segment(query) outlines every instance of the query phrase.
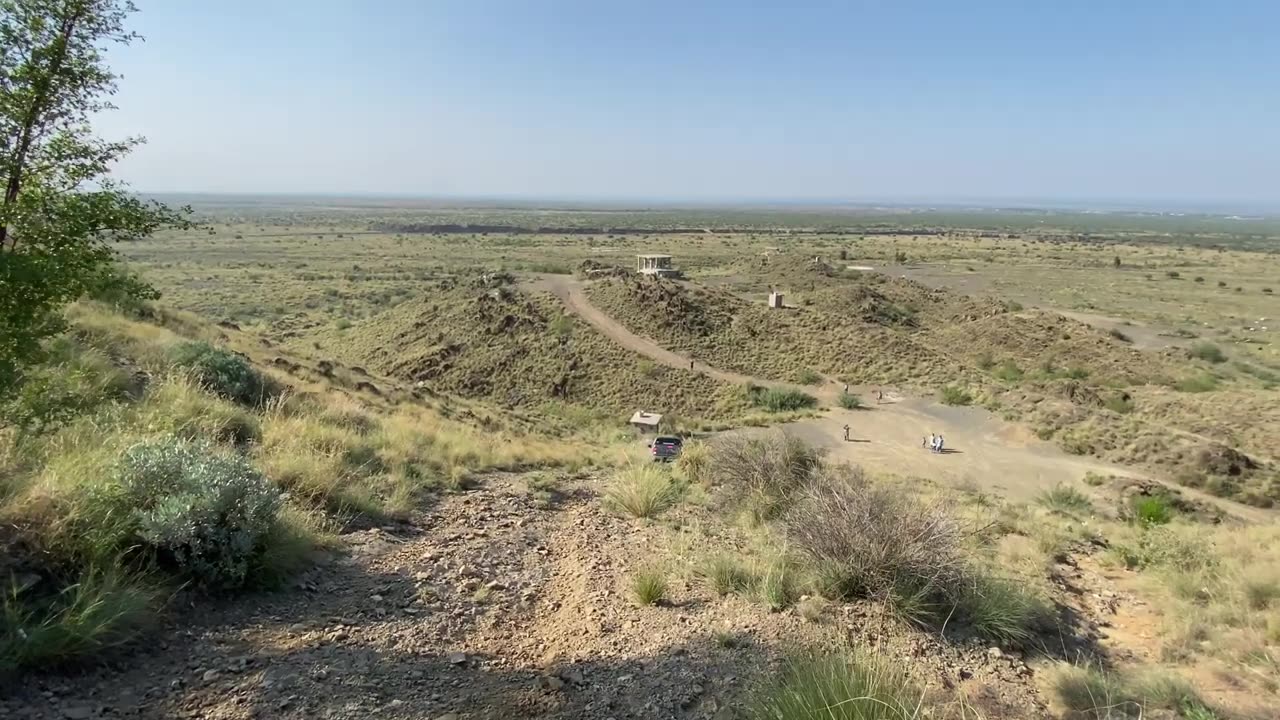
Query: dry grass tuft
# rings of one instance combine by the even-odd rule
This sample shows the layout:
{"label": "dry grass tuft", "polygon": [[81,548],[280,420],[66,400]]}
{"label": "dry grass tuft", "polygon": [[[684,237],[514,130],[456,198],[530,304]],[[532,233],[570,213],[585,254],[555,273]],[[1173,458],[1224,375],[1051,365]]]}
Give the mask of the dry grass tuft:
{"label": "dry grass tuft", "polygon": [[616,473],[609,488],[605,492],[605,504],[614,511],[628,514],[637,518],[652,518],[676,502],[679,494],[668,471],[652,463],[636,463],[620,470]]}

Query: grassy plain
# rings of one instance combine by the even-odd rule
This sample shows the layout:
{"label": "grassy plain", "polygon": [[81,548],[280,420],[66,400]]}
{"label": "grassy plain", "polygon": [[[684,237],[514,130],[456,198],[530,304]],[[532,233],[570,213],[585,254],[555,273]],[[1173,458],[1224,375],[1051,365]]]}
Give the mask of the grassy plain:
{"label": "grassy plain", "polygon": [[[665,411],[670,429],[706,431],[783,422],[801,415],[875,419],[867,386],[956,406],[978,405],[1026,427],[1007,442],[1035,436],[1064,448],[1262,507],[1280,500],[1270,436],[1280,424],[1280,298],[1280,227],[1274,221],[1036,213],[841,212],[825,209],[624,211],[432,206],[380,201],[260,200],[197,204],[204,227],[120,247],[133,266],[163,292],[162,307],[139,319],[88,303],[71,308],[72,327],[0,433],[0,543],[38,548],[5,568],[33,581],[6,596],[0,670],[35,667],[104,650],[134,637],[164,591],[199,574],[176,564],[158,532],[97,511],[105,494],[129,487],[128,463],[192,457],[247,489],[279,493],[250,565],[277,584],[354,526],[414,521],[421,510],[490,476],[519,474],[539,513],[595,496],[566,515],[574,531],[622,517],[652,542],[619,587],[632,612],[659,613],[692,593],[764,608],[767,626],[788,612],[817,629],[858,614],[867,634],[892,626],[887,650],[1009,664],[1013,676],[989,675],[1031,703],[1030,673],[1059,717],[1246,717],[1253,699],[1280,689],[1280,547],[1274,522],[1247,525],[1152,483],[1092,475],[1051,488],[1028,505],[875,467],[848,468],[792,437],[740,434],[692,440],[674,468],[643,463],[622,424],[636,406]],[[762,717],[875,696],[889,717],[912,717],[935,696],[870,658],[841,653],[805,655],[754,703]],[[638,280],[622,272],[580,282],[585,297],[623,327],[719,372],[688,369],[627,349],[529,279],[582,274],[582,262],[629,269],[637,252],[672,252],[689,282]],[[938,706],[941,717],[985,716],[961,694]],[[785,291],[788,310],[766,310],[762,299],[771,288]],[[739,633],[715,630],[718,648],[742,648]],[[595,587],[566,598],[588,615]],[[243,576],[242,558],[210,577]],[[728,382],[729,373],[760,380],[758,385]]]}

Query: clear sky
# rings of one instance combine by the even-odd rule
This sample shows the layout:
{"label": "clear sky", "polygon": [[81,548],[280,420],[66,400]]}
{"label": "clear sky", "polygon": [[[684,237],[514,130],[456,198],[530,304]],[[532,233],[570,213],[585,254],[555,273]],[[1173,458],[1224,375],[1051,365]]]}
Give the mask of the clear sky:
{"label": "clear sky", "polygon": [[922,200],[1017,199],[1220,202],[1280,207],[1280,3],[1275,0],[979,0],[806,2],[665,0],[136,0],[141,9],[131,24],[148,39],[109,56],[123,78],[116,111],[98,122],[106,135],[144,134],[150,142],[118,168],[119,175],[144,191],[342,193],[585,198]]}

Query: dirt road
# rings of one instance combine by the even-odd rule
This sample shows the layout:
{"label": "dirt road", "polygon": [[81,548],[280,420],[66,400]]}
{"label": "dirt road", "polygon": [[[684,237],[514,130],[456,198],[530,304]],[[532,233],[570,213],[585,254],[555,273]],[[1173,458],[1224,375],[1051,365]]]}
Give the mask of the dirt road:
{"label": "dirt road", "polygon": [[[1026,501],[1060,483],[1077,483],[1088,472],[1153,479],[1140,471],[1066,453],[1053,444],[1040,440],[1025,426],[1007,422],[980,408],[943,406],[929,398],[908,398],[891,388],[850,387],[850,391],[860,395],[868,409],[852,411],[834,408],[823,417],[787,424],[787,430],[840,458],[880,473],[930,478]],[[567,308],[620,345],[668,367],[690,369],[690,359],[633,332],[589,302],[583,281],[567,275],[539,275],[524,284],[527,290],[548,292],[561,300]],[[825,403],[832,406],[843,388],[832,381],[817,388],[791,385],[718,369],[694,360],[693,369],[725,382],[796,388],[819,397]],[[1185,487],[1179,489],[1191,497],[1218,505],[1240,517],[1254,521],[1271,521],[1270,513],[1221,500]],[[944,435],[947,452],[938,455],[921,446],[921,439],[931,433]],[[877,404],[875,391],[886,390],[886,402]],[[851,442],[843,441],[843,425],[851,427]]]}

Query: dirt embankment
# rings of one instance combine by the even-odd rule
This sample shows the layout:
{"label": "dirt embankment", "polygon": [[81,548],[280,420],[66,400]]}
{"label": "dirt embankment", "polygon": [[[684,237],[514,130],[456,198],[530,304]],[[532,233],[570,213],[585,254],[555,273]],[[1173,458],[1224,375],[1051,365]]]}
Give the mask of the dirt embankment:
{"label": "dirt embankment", "polygon": [[304,344],[313,342],[345,362],[360,365],[423,387],[512,408],[536,408],[553,401],[626,416],[638,408],[693,417],[708,417],[733,413],[737,399],[733,388],[709,376],[676,367],[665,367],[608,340],[554,299],[491,278],[487,281],[443,283],[422,299],[404,302],[346,330],[324,329],[300,339]]}
{"label": "dirt embankment", "polygon": [[[717,597],[709,588],[677,570],[684,561],[665,526],[641,524],[602,512],[590,477],[565,484],[550,510],[536,506],[521,476],[491,476],[480,489],[446,498],[407,525],[359,531],[346,536],[347,549],[278,594],[177,610],[173,631],[163,643],[129,649],[106,666],[73,675],[31,677],[0,702],[0,716],[25,720],[110,717],[234,719],[255,718],[479,718],[546,717],[589,720],[605,717],[734,719],[756,685],[778,672],[787,654],[799,646],[856,643],[903,661],[931,695],[962,691],[993,717],[1046,717],[1036,685],[1037,665],[1017,652],[990,650],[986,644],[957,643],[895,623],[870,605],[833,605],[807,617],[794,609],[778,613],[740,596]],[[628,577],[638,566],[663,564],[675,574],[666,601],[655,607],[635,607],[626,592]],[[732,529],[718,528],[719,542],[732,542]]]}

